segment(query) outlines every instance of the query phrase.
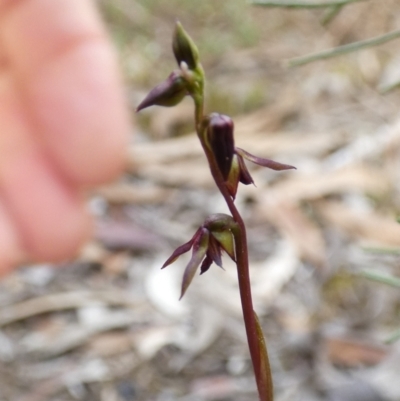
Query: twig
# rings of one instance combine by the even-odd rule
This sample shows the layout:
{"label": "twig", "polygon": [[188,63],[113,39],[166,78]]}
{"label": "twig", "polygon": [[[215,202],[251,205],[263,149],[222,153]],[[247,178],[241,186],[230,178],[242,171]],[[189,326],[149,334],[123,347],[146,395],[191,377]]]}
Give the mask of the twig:
{"label": "twig", "polygon": [[334,57],[366,48],[375,46],[380,45],[392,40],[396,39],[400,37],[400,30],[396,30],[389,33],[369,39],[348,44],[308,55],[294,58],[287,60],[285,64],[289,67],[294,67],[303,65],[319,60],[326,59]]}
{"label": "twig", "polygon": [[24,319],[40,314],[95,305],[103,304],[108,305],[132,305],[132,301],[124,294],[116,291],[97,291],[74,291],[65,293],[52,294],[30,299],[19,303],[3,307],[0,312],[0,327]]}
{"label": "twig", "polygon": [[[66,328],[55,338],[50,338],[44,334],[36,337],[34,342],[29,335],[20,345],[22,354],[45,358],[55,357],[83,345],[91,339],[95,335],[109,331],[124,329],[139,321],[137,315],[131,311],[121,311],[119,312],[111,312],[104,314],[104,320],[91,325],[71,324]],[[32,333],[33,336],[38,333]]]}
{"label": "twig", "polygon": [[323,26],[327,26],[340,12],[344,6],[345,5],[336,5],[334,6],[333,6],[327,10],[326,11],[322,18],[321,23]]}
{"label": "twig", "polygon": [[334,6],[342,6],[358,2],[369,1],[367,0],[332,0],[320,2],[314,2],[295,0],[251,0],[250,3],[254,5],[264,6],[269,7],[274,7],[297,8],[322,8]]}
{"label": "twig", "polygon": [[392,91],[393,90],[400,88],[400,80],[397,81],[392,83],[388,85],[382,86],[379,88],[379,92],[382,94],[387,94],[387,93]]}
{"label": "twig", "polygon": [[392,344],[396,342],[400,339],[400,330],[397,330],[389,336],[385,341],[386,344]]}
{"label": "twig", "polygon": [[388,275],[381,274],[381,273],[370,270],[364,270],[362,273],[363,276],[371,280],[385,284],[389,285],[393,287],[400,288],[400,278],[395,277]]}

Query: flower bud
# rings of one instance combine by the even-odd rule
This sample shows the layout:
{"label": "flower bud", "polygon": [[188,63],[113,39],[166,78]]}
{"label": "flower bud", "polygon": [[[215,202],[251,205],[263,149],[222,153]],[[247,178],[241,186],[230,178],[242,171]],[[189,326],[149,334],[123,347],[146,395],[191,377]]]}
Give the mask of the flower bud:
{"label": "flower bud", "polygon": [[228,116],[216,113],[212,113],[209,118],[208,131],[207,131],[209,143],[220,171],[225,181],[227,180],[231,169],[232,161],[235,152],[233,131],[234,129],[234,125],[232,119]]}
{"label": "flower bud", "polygon": [[180,67],[182,62],[185,62],[189,68],[189,69],[194,70],[197,66],[199,62],[199,55],[197,47],[182,26],[180,22],[176,23],[175,31],[173,37],[173,43],[172,45],[174,54],[178,64]]}
{"label": "flower bud", "polygon": [[161,83],[151,90],[144,100],[140,103],[136,110],[137,112],[148,107],[155,105],[167,107],[171,107],[177,105],[185,96],[187,94],[186,83],[185,79],[181,76],[181,72],[179,71],[173,71],[166,80]]}

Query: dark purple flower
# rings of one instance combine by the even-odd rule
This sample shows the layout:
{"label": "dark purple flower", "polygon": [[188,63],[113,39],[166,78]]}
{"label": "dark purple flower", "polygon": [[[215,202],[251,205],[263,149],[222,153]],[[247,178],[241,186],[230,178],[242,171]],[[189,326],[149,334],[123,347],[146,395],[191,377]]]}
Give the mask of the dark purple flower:
{"label": "dark purple flower", "polygon": [[216,113],[212,113],[209,117],[207,133],[208,139],[210,145],[216,161],[224,179],[227,180],[231,167],[235,149],[234,144],[234,137],[233,133],[234,129],[234,125],[232,119],[228,116]]}
{"label": "dark purple flower", "polygon": [[185,269],[183,277],[180,298],[182,298],[190,284],[200,265],[200,274],[205,273],[210,267],[213,262],[222,268],[222,251],[224,251],[235,261],[235,253],[233,237],[231,230],[236,223],[233,221],[232,217],[224,214],[215,214],[208,218],[200,228],[195,233],[191,240],[177,248],[167,260],[162,267],[162,269],[174,262],[178,257],[192,249],[192,256]]}

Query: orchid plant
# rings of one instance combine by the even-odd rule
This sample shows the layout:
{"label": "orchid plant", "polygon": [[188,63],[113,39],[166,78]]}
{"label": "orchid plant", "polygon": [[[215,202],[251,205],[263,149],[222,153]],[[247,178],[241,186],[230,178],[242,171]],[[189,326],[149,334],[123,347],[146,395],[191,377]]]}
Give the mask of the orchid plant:
{"label": "orchid plant", "polygon": [[181,255],[192,250],[192,256],[184,272],[181,290],[181,299],[187,290],[199,268],[202,275],[214,263],[222,268],[222,253],[224,252],[236,263],[241,301],[249,348],[260,401],[273,401],[273,387],[270,366],[264,336],[257,316],[253,309],[250,281],[247,239],[245,224],[234,203],[239,183],[246,185],[252,184],[253,180],[247,168],[245,160],[277,171],[291,169],[295,167],[255,156],[234,145],[234,124],[231,117],[217,113],[204,114],[204,94],[205,74],[199,59],[199,52],[193,41],[178,21],[173,36],[173,50],[178,66],[165,81],[155,86],[137,108],[137,112],[153,105],[171,107],[177,105],[185,96],[189,96],[194,100],[195,115],[194,119],[196,132],[207,159],[212,176],[218,189],[225,200],[231,214],[214,214],[208,217],[188,242],[177,248],[162,266],[164,268],[172,263]]}

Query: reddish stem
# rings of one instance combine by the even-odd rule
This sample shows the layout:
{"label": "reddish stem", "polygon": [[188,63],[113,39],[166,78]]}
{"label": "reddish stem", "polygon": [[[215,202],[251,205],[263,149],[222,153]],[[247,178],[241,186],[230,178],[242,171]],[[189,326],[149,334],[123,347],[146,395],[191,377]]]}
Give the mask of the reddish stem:
{"label": "reddish stem", "polygon": [[239,288],[241,300],[243,315],[249,348],[259,394],[261,401],[272,401],[272,390],[265,387],[265,378],[262,377],[263,373],[261,369],[261,361],[260,357],[261,353],[255,319],[252,297],[250,279],[247,240],[246,230],[244,222],[231,197],[227,189],[223,178],[212,152],[208,147],[203,138],[203,135],[199,135],[200,140],[209,163],[211,173],[218,188],[223,196],[234,219],[238,225],[238,230],[234,233],[236,252]]}
{"label": "reddish stem", "polygon": [[[266,349],[261,349],[259,335],[256,324],[252,298],[250,279],[246,228],[244,222],[227,189],[224,179],[211,149],[208,145],[206,135],[206,125],[203,120],[204,115],[203,110],[203,97],[192,94],[195,105],[195,124],[197,133],[208,161],[212,176],[218,188],[225,200],[234,220],[238,225],[238,229],[233,232],[235,241],[236,259],[240,295],[245,326],[249,349],[256,380],[260,401],[273,401],[273,393],[271,377]],[[265,353],[265,361],[267,365],[267,372],[262,367],[262,363],[261,358],[262,352]],[[262,341],[264,345],[264,339]]]}

